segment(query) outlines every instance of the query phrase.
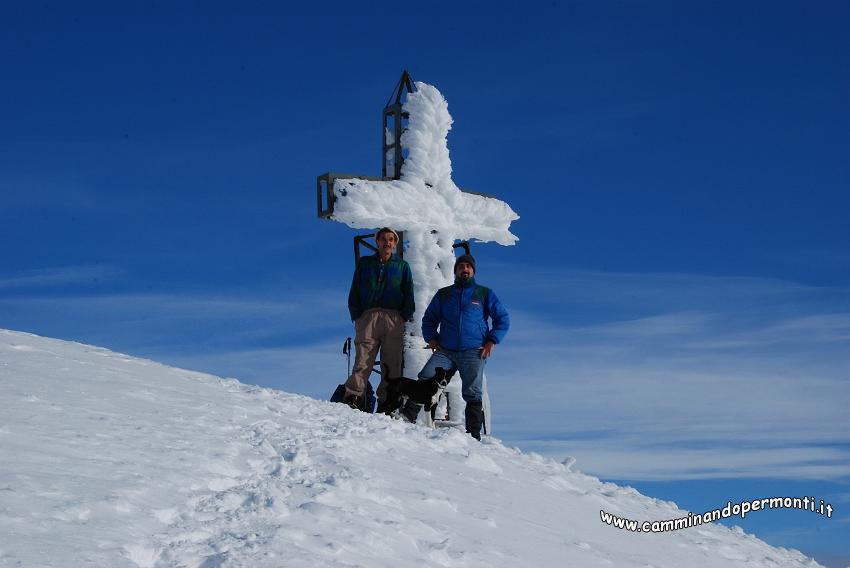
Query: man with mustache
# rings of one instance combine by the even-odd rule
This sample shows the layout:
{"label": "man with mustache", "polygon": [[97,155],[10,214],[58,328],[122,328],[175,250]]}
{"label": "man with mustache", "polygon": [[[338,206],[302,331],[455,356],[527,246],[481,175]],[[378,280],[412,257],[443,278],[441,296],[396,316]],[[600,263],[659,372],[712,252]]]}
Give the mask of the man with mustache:
{"label": "man with mustache", "polygon": [[[355,269],[348,300],[350,314],[356,328],[355,341],[355,363],[351,374],[345,384],[346,393],[342,401],[355,409],[366,410],[365,397],[366,385],[379,350],[382,363],[387,365],[390,377],[394,378],[402,376],[403,335],[406,321],[410,321],[415,310],[412,275],[408,263],[394,254],[398,241],[398,234],[390,227],[382,227],[375,235],[378,251],[373,255],[360,258]],[[377,391],[378,400],[384,399],[387,377],[383,377]]]}

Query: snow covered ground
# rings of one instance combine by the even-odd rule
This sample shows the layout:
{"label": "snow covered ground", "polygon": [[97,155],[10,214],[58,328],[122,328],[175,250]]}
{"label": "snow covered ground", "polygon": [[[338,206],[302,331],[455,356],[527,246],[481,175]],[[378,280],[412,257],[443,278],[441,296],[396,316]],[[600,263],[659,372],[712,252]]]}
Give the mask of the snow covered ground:
{"label": "snow covered ground", "polygon": [[730,567],[818,566],[797,551],[771,547],[751,535],[715,524],[657,534],[629,532],[602,523],[599,510],[634,520],[660,521],[688,515],[673,505],[577,472],[553,461],[507,448],[494,438],[478,443],[457,430],[421,428],[384,417],[363,414],[338,405],[170,367],[88,346],[0,329],[0,566],[132,566],[311,566],[519,566]]}

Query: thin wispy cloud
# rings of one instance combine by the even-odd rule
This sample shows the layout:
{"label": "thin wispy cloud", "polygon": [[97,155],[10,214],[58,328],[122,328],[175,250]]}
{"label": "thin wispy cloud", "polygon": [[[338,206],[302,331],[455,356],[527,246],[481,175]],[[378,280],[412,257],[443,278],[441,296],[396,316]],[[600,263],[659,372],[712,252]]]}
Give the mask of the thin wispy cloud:
{"label": "thin wispy cloud", "polygon": [[[564,269],[556,266],[519,266],[492,261],[487,267],[487,280],[498,284],[500,290],[520,287],[518,291],[531,288],[535,291],[535,298],[541,302],[576,304],[591,304],[595,307],[609,307],[638,312],[645,310],[683,311],[706,305],[718,308],[742,308],[748,311],[755,311],[764,308],[789,310],[801,304],[843,301],[845,306],[850,299],[850,291],[845,288],[815,286],[773,278],[650,272],[646,273],[606,272]],[[511,279],[517,273],[524,275],[521,280]]]}
{"label": "thin wispy cloud", "polygon": [[[302,309],[302,304],[296,301],[288,302],[256,300],[210,296],[209,297],[172,294],[134,294],[130,293],[89,296],[46,296],[18,298],[11,301],[38,306],[54,308],[100,310],[117,310],[123,312],[160,312],[169,314],[176,318],[212,318],[227,317],[231,315],[248,316],[263,314],[279,316],[293,313]],[[306,302],[313,301],[305,298]]]}
{"label": "thin wispy cloud", "polygon": [[[138,355],[159,352],[181,353],[256,348],[260,346],[312,343],[320,340],[330,332],[338,334],[337,328],[347,322],[347,318],[338,316],[346,312],[338,291],[313,290],[284,300],[277,298],[261,299],[247,292],[220,293],[215,295],[161,294],[134,293],[16,297],[0,298],[0,314],[7,314],[6,319],[14,324],[15,314],[22,313],[41,322],[41,332],[57,337],[89,342]],[[82,338],[79,332],[69,335],[78,326],[88,331]]]}
{"label": "thin wispy cloud", "polygon": [[7,177],[0,178],[0,193],[3,199],[3,206],[0,210],[0,218],[5,213],[19,215],[24,212],[51,210],[59,209],[82,212],[90,212],[99,206],[101,201],[95,190],[78,182],[78,170],[64,174],[46,174],[41,172],[27,176]]}
{"label": "thin wispy cloud", "polygon": [[95,265],[84,265],[42,269],[20,272],[9,275],[0,276],[0,291],[24,291],[43,288],[73,285],[96,285],[116,279],[122,275],[122,271],[118,268],[113,266]]}
{"label": "thin wispy cloud", "polygon": [[828,448],[766,448],[740,449],[733,446],[706,449],[670,448],[648,446],[635,439],[628,439],[618,443],[578,440],[568,442],[529,440],[524,441],[523,446],[529,450],[555,456],[571,455],[578,458],[574,469],[588,471],[609,478],[658,481],[740,478],[775,478],[819,480],[844,478],[850,475],[850,467],[847,462],[848,453]]}
{"label": "thin wispy cloud", "polygon": [[839,247],[834,249],[812,248],[797,248],[770,255],[771,259],[783,264],[794,266],[802,266],[809,269],[822,270],[837,270],[846,271],[850,265],[850,252],[844,247]]}

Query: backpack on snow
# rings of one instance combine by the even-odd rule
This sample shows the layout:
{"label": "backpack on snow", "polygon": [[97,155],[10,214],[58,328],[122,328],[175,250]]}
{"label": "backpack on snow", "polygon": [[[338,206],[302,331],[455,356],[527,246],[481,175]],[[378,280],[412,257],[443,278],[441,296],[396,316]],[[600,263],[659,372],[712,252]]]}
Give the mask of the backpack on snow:
{"label": "backpack on snow", "polygon": [[[363,401],[363,405],[359,410],[370,413],[374,413],[376,401],[376,397],[371,384],[367,378],[367,383],[364,394]],[[348,364],[346,377],[350,376],[351,366],[351,344],[352,340],[349,336],[343,343],[342,353],[348,356]],[[345,384],[340,384],[335,390],[330,399],[331,402],[335,402],[342,403],[346,394]]]}
{"label": "backpack on snow", "polygon": [[[362,411],[370,413],[374,413],[376,398],[371,382],[367,381],[367,383],[363,398],[364,406],[359,409]],[[336,402],[343,403],[346,392],[345,385],[340,383],[329,400],[332,402]]]}

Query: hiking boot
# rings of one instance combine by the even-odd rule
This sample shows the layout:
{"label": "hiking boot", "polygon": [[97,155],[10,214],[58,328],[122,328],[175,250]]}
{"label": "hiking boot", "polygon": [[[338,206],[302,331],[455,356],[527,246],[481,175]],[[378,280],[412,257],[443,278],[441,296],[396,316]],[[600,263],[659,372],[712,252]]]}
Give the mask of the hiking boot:
{"label": "hiking boot", "polygon": [[363,397],[351,394],[347,394],[343,399],[343,403],[347,405],[351,408],[357,410],[363,410],[364,406],[364,401]]}
{"label": "hiking boot", "polygon": [[466,404],[465,414],[466,430],[471,436],[477,440],[481,441],[481,430],[484,423],[484,413],[481,401],[467,401]]}

